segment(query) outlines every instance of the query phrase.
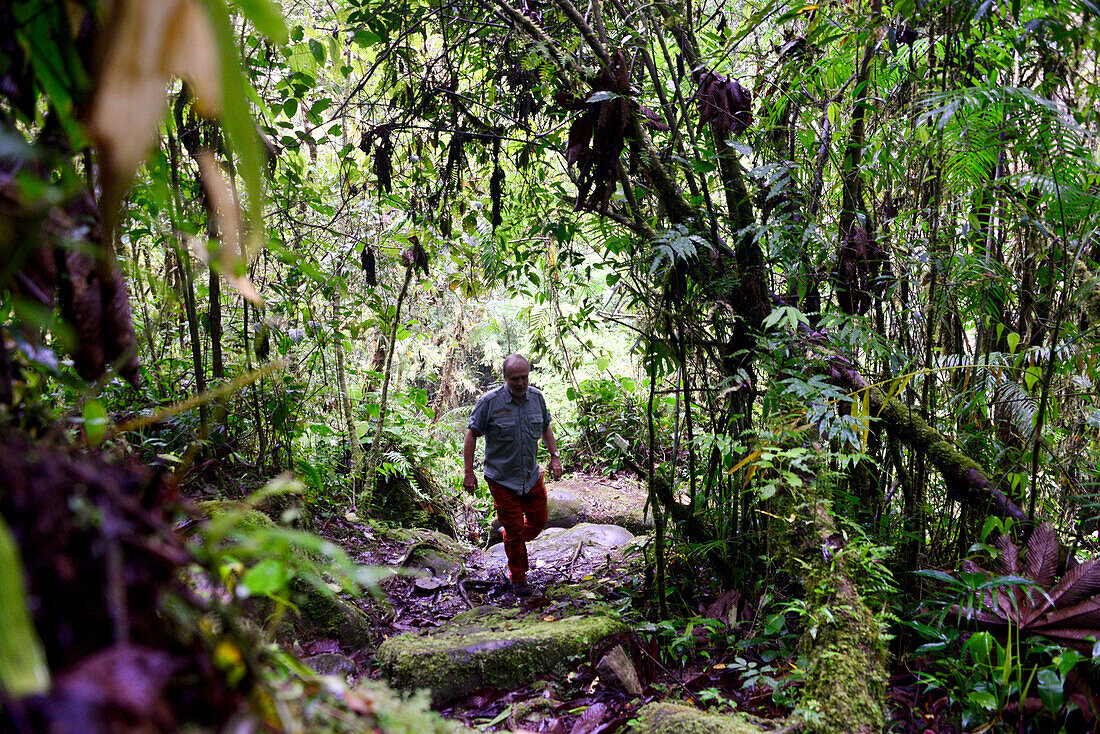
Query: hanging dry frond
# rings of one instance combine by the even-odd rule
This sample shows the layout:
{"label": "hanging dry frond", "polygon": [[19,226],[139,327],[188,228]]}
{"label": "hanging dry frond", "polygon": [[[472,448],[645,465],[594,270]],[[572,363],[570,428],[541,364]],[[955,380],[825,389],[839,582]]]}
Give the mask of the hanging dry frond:
{"label": "hanging dry frond", "polygon": [[503,170],[500,165],[499,157],[501,145],[499,137],[494,140],[493,153],[493,159],[494,169],[490,179],[490,196],[492,204],[491,215],[491,222],[493,229],[500,225],[502,221],[501,215],[503,191],[504,175]]}
{"label": "hanging dry frond", "polygon": [[175,75],[187,80],[194,93],[198,114],[211,118],[221,106],[222,94],[220,59],[215,31],[205,6],[197,0],[116,0],[102,39],[103,46],[102,63],[96,71],[97,84],[86,119],[88,129],[98,145],[108,184],[120,193],[155,141],[158,126],[164,114],[168,82]]}
{"label": "hanging dry frond", "polygon": [[270,353],[270,334],[268,325],[262,322],[259,327],[254,346],[255,355],[259,360],[263,361],[267,359]]}
{"label": "hanging dry frond", "polygon": [[361,265],[364,272],[367,285],[373,287],[377,287],[376,262],[375,255],[372,248],[364,246],[361,255]]}
{"label": "hanging dry frond", "polygon": [[892,276],[888,254],[875,241],[864,227],[857,225],[844,237],[832,277],[841,309],[849,315],[866,313],[874,298],[881,295]]}
{"label": "hanging dry frond", "polygon": [[619,173],[619,159],[625,144],[625,134],[631,112],[631,101],[625,96],[630,92],[629,69],[622,51],[616,51],[610,71],[603,73],[598,80],[596,93],[584,101],[565,95],[557,95],[556,102],[567,109],[578,109],[583,111],[573,122],[570,128],[566,152],[566,161],[578,167],[577,195],[576,210],[606,211],[616,187]]}
{"label": "hanging dry frond", "polygon": [[463,171],[467,164],[465,154],[465,136],[460,132],[455,132],[451,137],[447,150],[447,156],[441,179],[445,188],[455,192],[461,187]]}
{"label": "hanging dry frond", "polygon": [[402,262],[408,267],[415,268],[416,271],[422,272],[425,276],[429,274],[429,260],[426,252],[416,235],[411,235],[407,238],[411,245],[402,252]]}
{"label": "hanging dry frond", "polygon": [[392,192],[392,164],[393,144],[390,126],[381,126],[378,130],[378,142],[374,154],[373,166],[377,179],[378,191],[388,193]]}
{"label": "hanging dry frond", "polygon": [[740,135],[752,124],[751,104],[752,100],[751,94],[736,81],[709,70],[697,69],[693,74],[698,86],[696,97],[701,126],[710,123],[718,138],[723,141],[729,134]]}

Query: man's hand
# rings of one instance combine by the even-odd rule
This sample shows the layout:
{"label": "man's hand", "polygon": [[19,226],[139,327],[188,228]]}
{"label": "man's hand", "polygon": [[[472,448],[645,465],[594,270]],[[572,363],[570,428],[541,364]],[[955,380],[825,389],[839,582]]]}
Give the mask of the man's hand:
{"label": "man's hand", "polygon": [[562,465],[559,457],[552,455],[549,465],[553,479],[556,481],[561,479],[562,474]]}
{"label": "man's hand", "polygon": [[[472,493],[476,492],[478,484],[477,478],[472,469],[465,471],[463,483],[463,488],[468,492]],[[560,473],[560,466],[559,471]]]}

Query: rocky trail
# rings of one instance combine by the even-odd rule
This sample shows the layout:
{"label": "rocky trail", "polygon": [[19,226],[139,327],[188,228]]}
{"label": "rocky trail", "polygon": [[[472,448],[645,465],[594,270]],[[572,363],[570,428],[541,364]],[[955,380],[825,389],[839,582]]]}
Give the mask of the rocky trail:
{"label": "rocky trail", "polygon": [[[385,601],[367,601],[358,620],[369,627],[373,645],[363,645],[365,634],[347,629],[347,624],[307,627],[299,653],[318,673],[382,678],[399,691],[427,690],[434,709],[457,724],[485,730],[566,734],[595,734],[618,731],[629,723],[631,732],[758,732],[773,728],[762,718],[752,723],[748,714],[735,718],[705,713],[692,706],[658,702],[667,698],[701,702],[692,690],[734,682],[723,668],[670,672],[659,663],[656,648],[644,642],[621,618],[644,575],[643,554],[651,525],[643,515],[645,488],[633,481],[586,477],[549,485],[549,526],[528,545],[531,567],[528,578],[536,593],[522,600],[508,590],[504,550],[494,527],[495,544],[478,549],[432,530],[382,530],[337,519],[323,532],[349,550],[355,562],[397,569],[379,585]],[[751,689],[742,693],[743,710],[769,718],[783,716],[764,698],[754,701]]]}

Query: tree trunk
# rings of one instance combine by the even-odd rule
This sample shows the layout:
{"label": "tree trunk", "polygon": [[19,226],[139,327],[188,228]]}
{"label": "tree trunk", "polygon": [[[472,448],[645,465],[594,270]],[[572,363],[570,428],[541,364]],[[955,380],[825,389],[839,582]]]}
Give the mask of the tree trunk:
{"label": "tree trunk", "polygon": [[375,476],[382,452],[382,435],[386,414],[388,391],[391,378],[393,357],[396,350],[396,336],[401,320],[401,308],[412,279],[414,266],[410,264],[406,268],[405,278],[395,306],[394,321],[391,328],[383,382],[379,405],[379,412],[374,440],[367,461],[363,486],[357,502],[361,517],[367,517],[373,498]]}
{"label": "tree trunk", "polygon": [[[363,464],[363,450],[356,431],[351,402],[347,387],[343,341],[338,331],[333,340],[333,347],[335,352],[337,377],[339,392],[339,399],[348,435],[348,445],[351,458],[350,475],[352,483],[351,504],[354,508],[354,499],[358,494]],[[332,298],[333,322],[339,322],[340,295],[338,288]]]}
{"label": "tree trunk", "polygon": [[1026,514],[999,489],[993,485],[982,468],[911,409],[895,398],[886,399],[880,390],[870,386],[855,369],[848,365],[839,357],[834,356],[829,363],[828,372],[832,378],[852,392],[867,391],[871,416],[876,418],[889,435],[924,455],[943,477],[950,497],[985,507],[1001,515],[1021,520],[1026,519]]}
{"label": "tree trunk", "polygon": [[[192,265],[186,250],[186,244],[180,238],[176,245],[177,260],[180,267],[181,285],[191,346],[191,353],[195,378],[195,393],[203,393],[206,389],[202,350],[195,297]],[[179,167],[179,147],[175,137],[170,133],[167,137],[173,190],[178,193],[180,189]],[[209,431],[207,406],[205,402],[199,404],[200,428],[200,435],[206,437]],[[176,224],[180,216],[180,207],[177,196],[173,196]]]}

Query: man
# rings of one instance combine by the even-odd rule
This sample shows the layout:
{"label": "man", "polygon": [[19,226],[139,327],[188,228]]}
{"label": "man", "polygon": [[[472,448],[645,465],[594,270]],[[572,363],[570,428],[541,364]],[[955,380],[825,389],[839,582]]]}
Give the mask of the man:
{"label": "man", "polygon": [[472,493],[478,487],[474,471],[474,457],[477,438],[484,435],[486,439],[484,474],[494,500],[494,506],[501,525],[513,593],[521,597],[530,595],[532,590],[525,577],[529,568],[526,544],[540,533],[547,519],[547,497],[541,470],[535,458],[540,437],[550,453],[550,470],[555,480],[561,477],[562,469],[555,437],[542,392],[527,385],[531,365],[522,355],[510,354],[503,362],[504,384],[488,392],[479,399],[470,418],[463,448],[464,488]]}

